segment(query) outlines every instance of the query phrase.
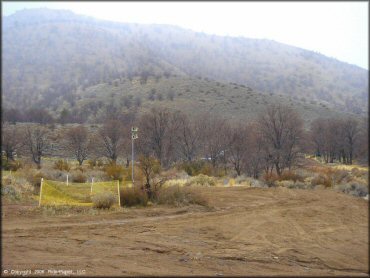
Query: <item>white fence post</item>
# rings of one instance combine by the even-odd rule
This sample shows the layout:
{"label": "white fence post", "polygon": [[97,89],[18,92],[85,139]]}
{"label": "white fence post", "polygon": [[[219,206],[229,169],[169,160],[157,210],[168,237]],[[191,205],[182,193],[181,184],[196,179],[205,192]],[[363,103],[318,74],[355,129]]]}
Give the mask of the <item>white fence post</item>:
{"label": "white fence post", "polygon": [[120,195],[119,180],[117,180],[118,195],[119,208],[120,207],[121,207]]}
{"label": "white fence post", "polygon": [[41,205],[42,191],[43,182],[43,178],[41,178],[40,190],[39,203],[39,208]]}
{"label": "white fence post", "polygon": [[91,185],[91,189],[90,193],[92,194],[93,185],[94,179],[93,177],[92,179]]}
{"label": "white fence post", "polygon": [[69,183],[68,177],[68,173],[67,175],[67,187]]}

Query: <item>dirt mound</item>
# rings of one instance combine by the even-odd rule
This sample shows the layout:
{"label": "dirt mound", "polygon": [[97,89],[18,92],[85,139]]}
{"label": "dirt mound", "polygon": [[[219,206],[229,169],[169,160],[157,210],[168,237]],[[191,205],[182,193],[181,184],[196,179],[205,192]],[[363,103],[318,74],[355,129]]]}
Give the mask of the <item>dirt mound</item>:
{"label": "dirt mound", "polygon": [[45,269],[72,270],[85,270],[86,275],[226,275],[356,275],[368,276],[368,204],[366,200],[327,190],[297,190],[281,188],[211,188],[202,188],[202,193],[209,200],[210,208],[193,207],[179,208],[158,207],[154,208],[131,209],[124,212],[111,214],[46,217],[40,214],[13,217],[3,216],[2,264],[3,270]]}

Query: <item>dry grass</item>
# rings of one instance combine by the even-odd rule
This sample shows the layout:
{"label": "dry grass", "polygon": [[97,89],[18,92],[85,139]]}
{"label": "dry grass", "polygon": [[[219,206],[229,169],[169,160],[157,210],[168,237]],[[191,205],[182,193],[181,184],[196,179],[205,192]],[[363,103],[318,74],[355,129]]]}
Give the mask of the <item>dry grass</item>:
{"label": "dry grass", "polygon": [[208,201],[201,193],[200,188],[195,188],[175,186],[171,186],[169,187],[161,188],[157,195],[156,202],[159,204],[163,204],[177,206],[182,206],[186,205],[193,204],[204,206],[208,206]]}
{"label": "dry grass", "polygon": [[206,175],[201,174],[191,178],[188,182],[185,183],[185,186],[214,186],[216,185],[216,181],[215,178],[207,176],[208,175]]}
{"label": "dry grass", "polygon": [[54,163],[54,169],[56,169],[62,171],[68,171],[72,168],[71,167],[67,161],[65,160],[59,160]]}
{"label": "dry grass", "polygon": [[333,180],[329,177],[327,175],[317,174],[311,181],[311,185],[313,186],[322,185],[326,188],[332,187],[333,185]]}

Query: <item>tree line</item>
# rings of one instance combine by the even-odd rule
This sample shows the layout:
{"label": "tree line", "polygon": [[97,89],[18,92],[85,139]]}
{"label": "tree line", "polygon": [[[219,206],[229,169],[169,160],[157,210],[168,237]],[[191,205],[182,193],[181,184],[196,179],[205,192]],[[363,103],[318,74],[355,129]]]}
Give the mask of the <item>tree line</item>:
{"label": "tree line", "polygon": [[179,111],[172,111],[165,108],[155,108],[139,117],[127,117],[123,119],[110,118],[100,126],[93,129],[81,124],[52,129],[43,124],[28,124],[25,129],[18,129],[19,125],[3,124],[2,133],[2,153],[7,161],[15,160],[15,154],[30,157],[37,166],[41,168],[43,156],[55,155],[66,157],[74,157],[81,166],[86,159],[92,160],[104,157],[114,164],[119,158],[126,159],[125,164],[129,166],[131,155],[131,126],[137,126],[139,130],[139,137],[135,142],[135,153],[143,157],[155,159],[164,169],[180,163],[196,163],[200,161],[208,164],[214,169],[220,168],[233,169],[237,175],[245,174],[257,178],[263,173],[275,173],[280,176],[284,170],[296,167],[299,159],[303,153],[310,153],[323,158],[326,163],[339,162],[351,165],[355,159],[368,160],[367,125],[367,118],[362,121],[349,117],[340,119],[335,118],[320,118],[312,122],[309,129],[305,129],[301,115],[289,107],[281,105],[271,105],[252,122],[243,122],[235,123],[216,115],[206,113],[196,116],[191,116]]}

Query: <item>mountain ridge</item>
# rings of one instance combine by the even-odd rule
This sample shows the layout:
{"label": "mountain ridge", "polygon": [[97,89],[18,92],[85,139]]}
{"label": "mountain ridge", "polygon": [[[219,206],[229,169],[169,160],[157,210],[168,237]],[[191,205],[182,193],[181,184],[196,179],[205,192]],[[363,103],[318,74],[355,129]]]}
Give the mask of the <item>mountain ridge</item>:
{"label": "mountain ridge", "polygon": [[192,78],[197,77],[208,78],[225,83],[235,83],[248,86],[259,92],[277,95],[281,94],[302,100],[321,102],[336,109],[363,115],[367,113],[368,91],[368,71],[364,69],[312,51],[266,39],[250,39],[242,37],[219,36],[196,32],[176,26],[161,24],[144,24],[113,22],[75,14],[66,10],[28,9],[3,18],[3,60],[4,64],[3,81],[3,100],[8,107],[15,103],[20,106],[48,104],[43,100],[61,95],[75,95],[78,90],[119,79],[125,78],[174,75]]}

